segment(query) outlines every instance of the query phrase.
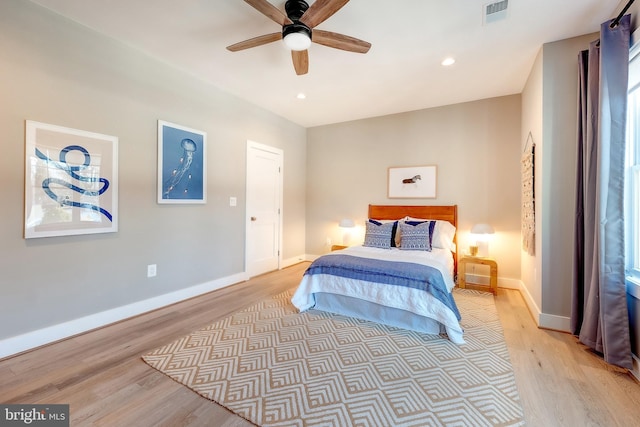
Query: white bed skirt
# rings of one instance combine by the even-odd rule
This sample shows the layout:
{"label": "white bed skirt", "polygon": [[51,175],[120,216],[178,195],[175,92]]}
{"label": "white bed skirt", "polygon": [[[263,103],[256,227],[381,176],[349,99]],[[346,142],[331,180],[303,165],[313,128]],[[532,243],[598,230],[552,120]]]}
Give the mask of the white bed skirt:
{"label": "white bed skirt", "polygon": [[[301,312],[312,308],[343,315],[355,317],[431,334],[437,334],[444,330],[451,341],[457,344],[464,344],[463,331],[454,313],[444,304],[431,295],[420,290],[358,280],[342,277],[318,274],[304,276],[292,298],[292,302]],[[393,286],[394,292],[389,292],[389,286]],[[318,305],[318,295],[320,295],[320,305]],[[396,322],[390,324],[387,319]]]}

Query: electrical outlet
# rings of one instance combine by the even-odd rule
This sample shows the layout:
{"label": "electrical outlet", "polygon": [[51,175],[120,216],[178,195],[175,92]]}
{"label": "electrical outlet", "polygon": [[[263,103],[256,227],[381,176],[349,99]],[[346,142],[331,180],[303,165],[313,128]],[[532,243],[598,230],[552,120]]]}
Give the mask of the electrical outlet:
{"label": "electrical outlet", "polygon": [[332,244],[332,242],[330,238],[328,236],[326,239],[325,245],[326,243],[326,246],[331,246]]}
{"label": "electrical outlet", "polygon": [[147,266],[147,277],[155,277],[157,274],[157,268],[156,264],[151,264]]}

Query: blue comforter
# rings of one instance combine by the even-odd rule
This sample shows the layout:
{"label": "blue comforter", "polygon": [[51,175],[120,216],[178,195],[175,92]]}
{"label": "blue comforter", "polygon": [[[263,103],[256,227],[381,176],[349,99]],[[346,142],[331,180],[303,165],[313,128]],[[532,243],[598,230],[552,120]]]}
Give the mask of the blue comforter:
{"label": "blue comforter", "polygon": [[315,260],[306,271],[304,275],[327,274],[383,284],[408,287],[428,292],[454,312],[459,321],[461,317],[451,293],[448,292],[441,273],[435,268],[414,263],[406,262],[389,261],[338,254],[321,257]]}

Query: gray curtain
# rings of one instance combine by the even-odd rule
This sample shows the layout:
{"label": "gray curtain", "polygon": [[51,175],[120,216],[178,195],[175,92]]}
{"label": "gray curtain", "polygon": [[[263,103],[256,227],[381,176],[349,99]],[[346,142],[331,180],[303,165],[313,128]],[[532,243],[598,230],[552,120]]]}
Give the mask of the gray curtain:
{"label": "gray curtain", "polygon": [[601,25],[600,40],[592,42],[588,51],[581,52],[579,59],[580,80],[578,146],[574,272],[571,324],[572,331],[581,342],[603,355],[606,362],[630,369],[632,365],[624,266],[624,162],[626,138],[626,118],[630,30],[630,15],[625,15],[614,29],[610,28],[610,21]]}

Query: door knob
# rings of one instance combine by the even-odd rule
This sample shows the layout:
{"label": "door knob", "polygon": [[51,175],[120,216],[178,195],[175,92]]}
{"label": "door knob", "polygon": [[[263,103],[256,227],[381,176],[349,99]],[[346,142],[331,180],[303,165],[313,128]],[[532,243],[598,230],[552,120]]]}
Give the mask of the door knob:
{"label": "door knob", "polygon": [[251,221],[255,221],[258,219],[254,216],[250,217]]}

